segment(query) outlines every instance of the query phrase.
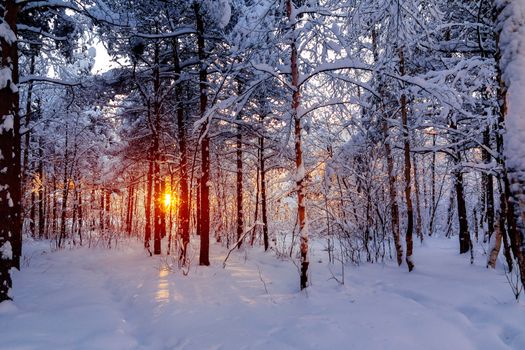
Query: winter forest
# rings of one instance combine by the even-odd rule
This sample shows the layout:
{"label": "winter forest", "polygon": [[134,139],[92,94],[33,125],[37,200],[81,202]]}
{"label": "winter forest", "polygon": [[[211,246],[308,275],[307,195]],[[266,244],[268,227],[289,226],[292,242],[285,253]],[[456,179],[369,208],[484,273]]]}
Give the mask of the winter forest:
{"label": "winter forest", "polygon": [[0,349],[525,349],[525,0],[1,0],[0,15]]}

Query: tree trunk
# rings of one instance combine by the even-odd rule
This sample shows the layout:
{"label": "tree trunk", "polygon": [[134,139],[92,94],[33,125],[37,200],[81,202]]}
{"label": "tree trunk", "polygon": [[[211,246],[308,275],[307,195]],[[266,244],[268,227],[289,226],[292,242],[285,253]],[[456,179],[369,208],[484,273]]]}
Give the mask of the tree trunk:
{"label": "tree trunk", "polygon": [[237,247],[239,249],[242,243],[241,240],[244,230],[243,223],[243,171],[242,148],[242,129],[240,124],[237,125],[236,146],[236,186],[237,194],[236,198],[237,210],[237,222],[236,220],[237,242],[238,242]]}
{"label": "tree trunk", "polygon": [[[525,79],[525,75],[521,71],[524,40],[522,36],[522,31],[525,26],[523,19],[525,12],[519,5],[509,1],[502,2],[494,13],[494,17],[500,15],[498,27],[500,31],[496,37],[496,48],[497,78],[499,83],[498,96],[500,109],[499,122],[500,128],[506,127],[506,134],[501,142],[504,146],[505,157],[501,157],[505,163],[503,179],[506,202],[508,231],[514,256],[517,260],[522,284],[525,289],[525,172],[523,144],[525,133],[522,126],[523,110],[521,99],[523,98],[521,88]],[[504,81],[502,69],[503,63],[501,58],[502,54],[506,54],[505,68],[513,74],[507,77],[508,81]],[[511,6],[510,11],[506,11],[508,6]],[[501,45],[502,41],[506,45]]]}
{"label": "tree trunk", "polygon": [[148,174],[145,195],[146,195],[145,202],[145,227],[144,246],[151,256],[150,246],[151,236],[151,209],[153,182],[153,161],[149,159]]}
{"label": "tree trunk", "polygon": [[128,237],[131,237],[132,228],[133,210],[134,185],[134,180],[132,177],[130,180],[130,184],[128,188],[128,197],[126,215],[126,232]]}
{"label": "tree trunk", "polygon": [[416,200],[416,224],[415,228],[416,230],[416,234],[419,238],[421,243],[423,242],[424,236],[423,237],[422,224],[421,210],[420,191],[419,176],[416,157],[413,154],[412,159],[413,164],[414,184],[415,188],[414,188]]}
{"label": "tree trunk", "polygon": [[[490,240],[494,231],[494,224],[495,226],[494,217],[494,199],[493,176],[487,173],[482,173],[482,180],[484,199],[484,211],[487,224],[487,235],[489,240]],[[490,127],[487,127],[483,134],[483,142],[484,146],[490,149]],[[482,148],[482,158],[485,164],[490,163],[491,159],[490,153],[484,148]]]}
{"label": "tree trunk", "polygon": [[[434,223],[437,206],[436,199],[436,182],[435,178],[436,172],[436,151],[432,152],[431,175],[431,198],[430,215],[429,232],[429,236],[433,235],[434,229]],[[437,135],[434,131],[432,134],[432,145],[434,150],[436,144],[436,139]]]}
{"label": "tree trunk", "polygon": [[75,241],[75,236],[77,224],[78,204],[78,187],[77,189],[78,183],[79,182],[75,181],[73,196],[73,200],[72,219],[71,228],[70,233],[71,231],[71,237],[73,240],[74,243]]}
{"label": "tree trunk", "polygon": [[100,194],[100,198],[99,217],[99,228],[102,235],[104,235],[105,228],[104,209],[104,198],[105,200],[104,189],[102,188],[99,190]]}
{"label": "tree trunk", "polygon": [[[257,151],[257,158],[258,162],[256,166],[256,182],[255,201],[255,205],[254,220],[253,218],[254,223],[257,223],[259,215],[259,210],[260,182],[260,162],[261,152],[260,147]],[[250,246],[253,246],[255,241],[258,230],[256,225],[252,231],[250,243]]]}
{"label": "tree trunk", "polygon": [[[209,243],[210,221],[209,181],[210,167],[210,141],[208,133],[209,121],[203,123],[201,135],[201,174],[200,185],[201,189],[200,194],[200,250],[199,265],[210,266],[209,257]],[[194,10],[196,18],[198,55],[200,63],[199,73],[200,117],[204,119],[207,106],[207,73],[204,32],[204,21],[201,13],[199,4],[194,1]]]}
{"label": "tree trunk", "polygon": [[[300,106],[300,96],[298,57],[296,42],[295,24],[291,24],[292,36],[290,45],[291,53],[290,61],[291,71],[291,85],[294,89],[292,97],[291,108],[291,114],[294,125],[295,153],[296,171],[295,177],[298,202],[297,216],[299,228],[300,242],[300,288],[303,289],[307,287],[309,262],[308,257],[308,230],[306,214],[306,198],[305,169],[303,161],[302,140],[302,133],[301,118],[298,113]],[[287,0],[287,13],[290,23],[295,20],[293,17],[293,4],[292,0]]]}
{"label": "tree trunk", "polygon": [[[179,233],[182,240],[182,245],[179,258],[182,262],[182,266],[186,264],[187,253],[187,249],[190,239],[190,203],[188,182],[187,159],[186,123],[184,116],[184,107],[182,103],[182,86],[179,81],[175,89],[175,96],[177,105],[176,109],[178,130],[177,131],[179,150],[180,154],[179,175],[179,184],[180,188],[179,199],[178,217],[179,229]],[[181,71],[178,53],[178,39],[174,39],[173,50],[174,48],[174,62],[176,78],[179,79],[181,75]]]}
{"label": "tree trunk", "polygon": [[160,255],[161,251],[162,227],[164,210],[163,209],[163,203],[162,182],[160,170],[160,150],[161,124],[160,85],[160,58],[159,60],[160,51],[159,44],[155,42],[155,64],[153,68],[154,100],[153,112],[154,120],[152,133],[153,141],[152,151],[153,155],[153,184],[154,188],[153,192],[154,214],[154,245],[153,254]]}
{"label": "tree trunk", "polygon": [[105,193],[105,209],[104,207],[105,215],[105,224],[106,230],[110,235],[112,234],[111,229],[112,231],[111,212],[111,190],[106,188]]}
{"label": "tree trunk", "polygon": [[66,122],[66,129],[64,153],[64,162],[63,166],[64,168],[63,173],[62,202],[61,215],[60,228],[60,232],[57,244],[57,248],[62,248],[62,244],[65,238],[66,232],[66,222],[67,204],[69,192],[69,179],[68,174],[69,158],[69,154],[68,150],[69,146],[68,141],[68,125]]}
{"label": "tree trunk", "polygon": [[495,268],[498,255],[501,248],[502,238],[502,234],[500,229],[499,220],[496,223],[495,228],[494,226],[496,236],[493,240],[492,246],[490,250],[489,257],[487,264],[487,267]]}
{"label": "tree trunk", "polygon": [[269,247],[268,221],[267,216],[267,207],[266,184],[266,171],[265,167],[264,140],[264,135],[262,135],[259,140],[260,144],[260,172],[261,180],[260,178],[261,186],[261,210],[263,226],[263,238],[265,251],[267,251]]}
{"label": "tree trunk", "polygon": [[[391,211],[391,218],[392,232],[394,240],[397,257],[398,266],[402,264],[403,250],[401,242],[399,222],[399,211],[397,201],[397,197],[396,182],[394,170],[394,162],[389,137],[389,128],[384,102],[379,100],[383,115],[381,119],[381,125],[384,141],[384,147],[387,163],[390,205]],[[372,41],[374,61],[378,63],[379,57],[377,43],[377,35],[375,30],[372,30]],[[380,94],[383,95],[384,88],[382,82],[379,82],[379,86]]]}
{"label": "tree trunk", "polygon": [[[401,115],[403,131],[404,147],[404,164],[405,186],[405,197],[407,212],[406,244],[406,262],[408,266],[408,270],[412,272],[414,265],[412,258],[413,248],[413,208],[411,194],[411,171],[410,148],[410,137],[408,125],[408,116],[406,95],[402,94],[400,101],[401,107]],[[403,77],[405,75],[404,56],[402,47],[399,51],[400,65],[400,72]]]}
{"label": "tree trunk", "polygon": [[83,211],[82,190],[80,181],[79,179],[78,186],[78,228],[77,230],[79,238],[80,244],[82,247],[83,243],[83,238],[82,233],[84,220]]}
{"label": "tree trunk", "polygon": [[153,184],[154,188],[153,192],[154,204],[154,245],[153,254],[157,255],[161,254],[161,250],[162,214],[163,210],[162,205],[162,200],[160,172],[160,165],[158,161],[154,160],[153,165]]}
{"label": "tree trunk", "polygon": [[[32,102],[33,84],[31,81],[28,85],[28,89],[26,101],[25,130],[25,137],[23,157],[23,162],[21,180],[22,186],[21,190],[22,198],[26,193],[29,188],[31,201],[30,204],[30,212],[29,233],[33,238],[35,234],[35,209],[34,205],[35,194],[32,188],[31,180],[28,181],[29,163],[29,155],[31,135],[30,128],[30,123],[32,116]],[[30,58],[30,75],[34,75],[35,69],[35,52],[31,49]],[[27,210],[25,210],[26,214]]]}
{"label": "tree trunk", "polygon": [[166,191],[166,181],[168,180],[163,181],[161,177],[160,182],[161,188],[159,198],[161,211],[160,214],[160,235],[161,239],[165,238],[167,234],[166,227],[166,215],[168,212],[168,208],[172,206],[170,204],[166,205],[165,201]]}
{"label": "tree trunk", "polygon": [[459,232],[460,254],[466,253],[469,251],[471,243],[470,240],[470,236],[468,226],[466,205],[464,195],[463,175],[460,170],[455,170],[455,175],[454,173],[455,181],[456,196],[457,206],[457,212],[459,224]]}
{"label": "tree trunk", "polygon": [[10,27],[11,31],[0,36],[1,56],[0,70],[11,73],[11,79],[7,81],[5,86],[0,89],[0,125],[4,126],[0,128],[0,152],[3,156],[0,159],[0,192],[0,228],[0,302],[12,298],[9,294],[12,286],[12,282],[9,270],[13,267],[19,269],[22,243],[21,236],[22,227],[21,216],[21,185],[19,176],[21,168],[20,159],[20,136],[19,131],[20,127],[19,110],[18,77],[18,54],[16,38],[17,28],[17,16],[19,8],[15,0],[5,0],[0,8],[0,15],[6,27]]}
{"label": "tree trunk", "polygon": [[41,240],[45,234],[45,197],[44,193],[45,187],[44,181],[43,162],[43,146],[42,137],[39,140],[39,156],[37,173],[38,175],[38,201],[39,205],[38,210],[38,215],[39,219],[38,226],[38,235]]}

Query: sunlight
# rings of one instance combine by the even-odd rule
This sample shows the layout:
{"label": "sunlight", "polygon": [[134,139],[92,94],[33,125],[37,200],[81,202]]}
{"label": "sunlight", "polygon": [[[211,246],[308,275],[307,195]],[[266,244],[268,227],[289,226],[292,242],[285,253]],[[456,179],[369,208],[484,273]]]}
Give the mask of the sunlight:
{"label": "sunlight", "polygon": [[169,208],[171,204],[172,200],[172,197],[170,193],[165,193],[164,198],[164,206],[167,208]]}
{"label": "sunlight", "polygon": [[169,270],[165,269],[161,269],[159,272],[159,280],[158,287],[155,298],[158,302],[165,302],[169,301],[170,295],[168,278]]}

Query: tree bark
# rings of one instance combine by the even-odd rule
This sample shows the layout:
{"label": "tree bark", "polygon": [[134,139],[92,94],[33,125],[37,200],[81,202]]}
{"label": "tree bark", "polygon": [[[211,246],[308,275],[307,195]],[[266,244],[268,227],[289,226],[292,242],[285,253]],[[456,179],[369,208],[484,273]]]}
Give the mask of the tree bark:
{"label": "tree bark", "polygon": [[160,170],[160,159],[161,117],[160,90],[160,57],[159,59],[160,51],[159,44],[155,43],[155,64],[153,68],[153,83],[154,92],[153,113],[154,121],[152,127],[152,134],[153,176],[153,184],[154,222],[153,226],[154,230],[154,245],[153,254],[157,255],[161,255],[161,242],[163,229],[162,228],[164,211],[163,204],[162,182]]}
{"label": "tree bark", "polygon": [[67,204],[69,192],[69,179],[68,174],[69,158],[69,154],[68,147],[69,149],[68,138],[69,138],[68,131],[68,125],[66,122],[65,148],[64,149],[63,174],[62,201],[61,214],[60,229],[60,233],[58,238],[57,247],[62,249],[62,244],[65,238],[66,232],[66,220]]}
{"label": "tree bark", "polygon": [[[396,180],[394,170],[394,162],[389,137],[389,128],[384,102],[382,101],[378,101],[381,105],[383,115],[381,119],[381,125],[384,141],[384,147],[387,163],[389,195],[391,212],[391,219],[392,231],[396,252],[398,265],[402,265],[403,249],[401,242],[399,219],[399,210],[397,200]],[[372,41],[374,61],[378,63],[379,57],[377,43],[377,35],[375,30],[372,30]],[[380,81],[379,86],[380,94],[383,95],[384,86]]]}
{"label": "tree bark", "polygon": [[[494,199],[493,176],[487,173],[482,173],[482,179],[484,199],[484,211],[487,224],[487,235],[489,240],[490,240],[495,230],[494,225],[495,225],[494,218]],[[491,148],[490,139],[490,127],[487,127],[483,134],[483,142],[484,146],[490,149]],[[490,152],[484,148],[482,148],[482,158],[485,164],[489,164],[491,160]]]}
{"label": "tree bark", "polygon": [[455,179],[456,198],[457,204],[457,212],[459,224],[459,232],[460,254],[467,253],[469,250],[471,245],[467,217],[467,212],[464,194],[463,175],[459,169],[456,170],[454,175]]}
{"label": "tree bark", "polygon": [[489,258],[487,263],[487,267],[495,268],[496,266],[497,258],[499,254],[501,248],[502,238],[502,234],[500,228],[499,221],[498,219],[494,228],[495,230],[495,238],[493,239],[493,243],[491,249],[490,248]]}
{"label": "tree bark", "polygon": [[[506,1],[500,4],[493,13],[498,20],[500,32],[496,36],[496,58],[497,78],[499,83],[498,96],[500,109],[499,118],[499,127],[509,129],[509,122],[516,128],[524,115],[518,114],[522,108],[518,105],[521,101],[510,106],[511,112],[509,114],[509,87],[516,96],[512,96],[511,102],[522,97],[522,92],[519,87],[525,79],[525,75],[519,71],[512,71],[521,73],[510,77],[506,83],[503,78],[501,54],[507,49],[507,70],[522,64],[518,57],[523,54],[523,41],[521,32],[525,26],[523,19],[523,10],[512,2]],[[512,130],[513,135],[507,134],[504,139],[499,132],[501,151],[505,142],[505,158],[502,153],[499,161],[505,165],[502,178],[505,196],[506,217],[508,225],[508,230],[513,254],[517,261],[520,272],[520,279],[525,289],[525,182],[524,178],[525,170],[522,157],[516,162],[514,151],[519,156],[523,155],[522,140],[512,140],[511,137],[522,137],[523,133],[518,134],[518,130]],[[514,40],[514,46],[507,43],[508,47],[502,46],[500,41],[505,32],[505,41]],[[519,85],[517,91],[512,85],[514,81]],[[507,6],[517,6],[506,12]],[[505,25],[514,26],[503,31]],[[508,18],[504,16],[510,16],[515,18]]]}
{"label": "tree bark", "polygon": [[[16,40],[8,40],[8,32],[0,36],[1,56],[0,69],[11,72],[11,80],[6,82],[6,86],[0,88],[0,125],[4,126],[0,128],[0,170],[0,197],[0,256],[0,302],[11,299],[10,292],[12,282],[9,270],[13,267],[19,269],[22,243],[21,236],[22,227],[21,214],[20,151],[20,132],[18,80],[18,52]],[[17,18],[19,6],[15,0],[5,0],[0,7],[0,14],[5,25],[11,29],[11,33],[16,39],[17,29]]]}
{"label": "tree bark", "polygon": [[242,129],[240,124],[237,125],[236,146],[236,190],[237,194],[236,198],[237,210],[237,219],[236,223],[237,239],[237,248],[240,249],[242,242],[242,237],[244,232],[243,217],[243,176],[242,143]]}
{"label": "tree bark", "polygon": [[150,158],[148,168],[148,175],[147,179],[145,195],[146,195],[145,202],[145,227],[144,246],[151,256],[150,246],[151,236],[152,231],[151,230],[151,204],[152,200],[153,178],[153,162]]}
{"label": "tree bark", "polygon": [[423,236],[422,225],[421,208],[420,191],[419,176],[416,157],[413,154],[412,159],[413,164],[414,184],[415,188],[414,189],[416,200],[416,227],[415,225],[416,234],[419,238],[422,243],[425,236]]}
{"label": "tree bark", "polygon": [[[408,116],[406,95],[402,93],[400,101],[402,125],[403,129],[404,149],[404,164],[405,186],[405,197],[407,212],[406,245],[406,261],[409,271],[413,271],[414,265],[412,258],[413,248],[413,207],[411,195],[411,170],[410,147],[410,137],[408,125]],[[405,66],[403,48],[399,49],[400,68],[400,72],[403,77],[405,74]]]}
{"label": "tree bark", "polygon": [[[187,254],[187,249],[190,239],[190,203],[188,182],[187,159],[186,122],[184,116],[184,107],[182,103],[182,86],[179,81],[175,89],[175,96],[177,105],[176,109],[178,130],[177,131],[179,150],[180,154],[179,175],[180,179],[179,184],[180,188],[178,213],[179,233],[182,240],[182,245],[179,258],[184,266],[186,264]],[[180,61],[178,55],[178,39],[175,39],[173,44],[175,73],[178,80],[181,76]]]}
{"label": "tree bark", "polygon": [[264,149],[265,151],[264,140],[264,135],[262,135],[259,140],[260,144],[260,167],[261,199],[261,212],[263,224],[263,236],[264,248],[266,252],[269,248],[269,241],[267,211],[266,179],[265,158]]}
{"label": "tree bark", "polygon": [[[30,144],[31,137],[30,124],[32,116],[32,104],[33,84],[31,81],[28,85],[25,114],[25,137],[23,157],[23,162],[21,180],[22,186],[21,190],[22,198],[26,193],[29,188],[31,201],[30,204],[30,212],[29,233],[33,238],[35,234],[35,209],[34,205],[35,199],[35,194],[32,188],[32,180],[28,181]],[[33,75],[35,71],[35,57],[36,53],[31,49],[30,58],[30,75]],[[26,214],[27,210],[25,210]]]}
{"label": "tree bark", "polygon": [[79,179],[78,186],[78,230],[78,234],[81,247],[83,244],[83,238],[82,234],[84,219],[83,212],[84,214],[83,206],[82,193],[82,189],[80,180]]}
{"label": "tree bark", "polygon": [[[306,198],[305,169],[303,161],[302,140],[302,132],[301,119],[298,113],[301,98],[299,80],[298,53],[296,43],[295,23],[291,25],[292,36],[290,44],[291,54],[290,58],[291,74],[292,78],[291,83],[293,90],[291,106],[291,114],[294,125],[295,153],[296,172],[295,177],[298,202],[297,217],[299,227],[300,245],[300,288],[303,289],[307,287],[309,262],[308,255],[308,238],[309,240],[306,212]],[[287,14],[290,22],[296,21],[293,17],[293,0],[287,0]]]}
{"label": "tree bark", "polygon": [[38,175],[38,204],[39,202],[38,211],[38,215],[39,219],[38,224],[38,235],[41,240],[45,234],[45,200],[44,189],[45,191],[43,164],[43,146],[42,137],[39,140],[39,156],[37,173]]}
{"label": "tree bark", "polygon": [[[209,256],[210,211],[209,190],[210,158],[210,141],[208,133],[209,121],[203,123],[201,135],[201,164],[200,195],[200,250],[199,265],[210,266]],[[201,14],[199,4],[195,2],[193,3],[196,18],[198,55],[200,63],[199,73],[200,117],[204,118],[206,113],[208,96],[207,95],[207,71],[204,34],[204,21]]]}

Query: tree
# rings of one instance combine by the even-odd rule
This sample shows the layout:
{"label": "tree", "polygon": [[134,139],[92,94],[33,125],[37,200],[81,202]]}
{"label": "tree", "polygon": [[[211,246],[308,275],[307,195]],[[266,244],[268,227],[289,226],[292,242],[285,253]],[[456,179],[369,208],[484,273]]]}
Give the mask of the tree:
{"label": "tree", "polygon": [[20,133],[18,77],[17,20],[19,5],[13,0],[9,0],[0,5],[0,45],[1,49],[0,82],[0,152],[2,156],[0,160],[0,187],[0,215],[4,218],[0,224],[0,302],[11,298],[9,293],[12,283],[9,270],[13,267],[19,269],[20,263],[22,238],[21,233],[21,190],[20,175],[21,171],[20,156]]}
{"label": "tree", "polygon": [[525,54],[522,50],[522,45],[515,45],[516,41],[523,44],[523,33],[525,29],[525,23],[523,19],[525,14],[525,4],[521,1],[514,2],[502,2],[497,9],[499,14],[499,23],[501,30],[499,34],[499,68],[501,72],[500,79],[500,99],[501,113],[504,119],[506,132],[504,138],[504,149],[506,172],[509,180],[505,185],[505,190],[509,195],[510,199],[507,203],[508,217],[511,228],[511,238],[514,255],[517,260],[522,284],[525,286],[525,163],[525,155],[522,144],[525,136],[524,117],[525,110],[521,101],[524,89],[525,75],[522,68],[525,61]]}

